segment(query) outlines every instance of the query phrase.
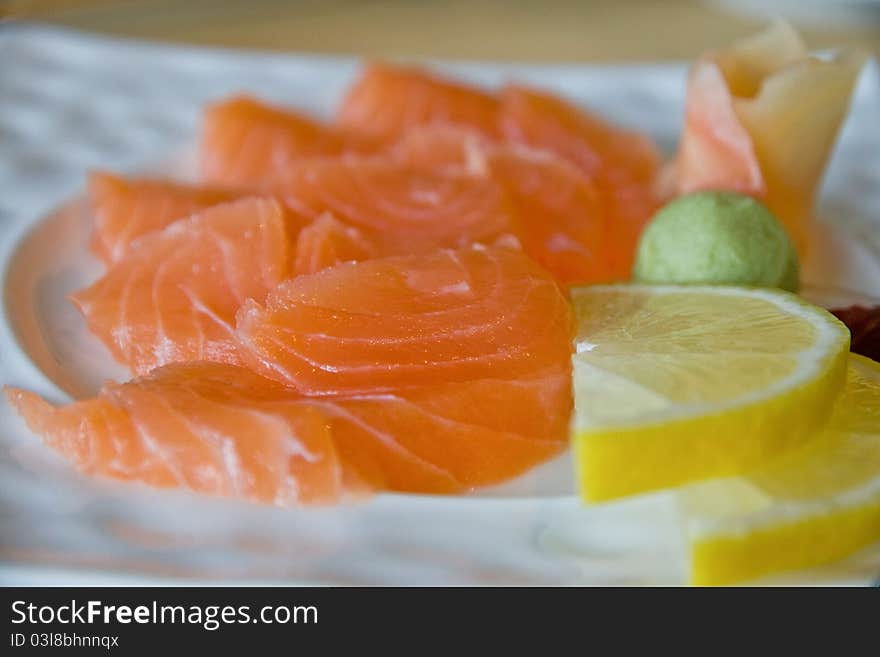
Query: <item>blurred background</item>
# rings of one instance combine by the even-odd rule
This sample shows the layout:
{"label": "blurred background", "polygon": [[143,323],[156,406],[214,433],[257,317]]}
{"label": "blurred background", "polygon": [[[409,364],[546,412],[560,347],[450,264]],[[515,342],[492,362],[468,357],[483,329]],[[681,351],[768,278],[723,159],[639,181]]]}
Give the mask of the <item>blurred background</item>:
{"label": "blurred background", "polygon": [[452,0],[0,0],[0,18],[38,21],[117,36],[215,46],[397,57],[430,57],[565,61],[620,61],[691,58],[702,51],[753,31],[770,17],[783,15],[797,25],[812,48],[857,44],[880,53],[880,0]]}

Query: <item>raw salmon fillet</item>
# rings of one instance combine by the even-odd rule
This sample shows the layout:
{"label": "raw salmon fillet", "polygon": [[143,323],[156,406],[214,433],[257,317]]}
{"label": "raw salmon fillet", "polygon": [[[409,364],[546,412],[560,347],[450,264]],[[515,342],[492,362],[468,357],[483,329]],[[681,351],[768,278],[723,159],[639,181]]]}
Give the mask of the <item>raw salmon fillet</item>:
{"label": "raw salmon fillet", "polygon": [[95,172],[89,178],[88,194],[93,217],[92,240],[92,251],[108,264],[120,261],[126,254],[129,246],[135,239],[151,231],[161,229],[174,221],[217,204],[243,197],[246,193],[220,187],[202,187],[149,178],[128,179],[105,172]]}
{"label": "raw salmon fillet", "polygon": [[291,258],[290,233],[298,228],[275,200],[250,198],[215,206],[149,234],[134,242],[125,258],[115,264],[93,285],[74,294],[72,298],[86,319],[90,330],[104,342],[116,359],[141,374],[166,363],[199,359],[235,363],[239,361],[232,333],[235,312],[247,298],[263,299],[267,291],[289,275]]}
{"label": "raw salmon fillet", "polygon": [[410,387],[460,383],[477,379],[515,380],[544,370],[552,362],[565,371],[572,327],[569,304],[551,276],[526,255],[508,248],[476,248],[445,250],[421,256],[390,257],[337,266],[314,274],[284,281],[263,300],[248,300],[237,313],[237,334],[244,347],[244,359],[256,371],[308,395],[370,394]]}
{"label": "raw salmon fillet", "polygon": [[541,264],[562,284],[591,283],[610,280],[614,277],[613,264],[608,257],[608,218],[601,194],[589,177],[571,164],[550,152],[502,142],[493,142],[470,130],[452,126],[429,126],[413,129],[391,149],[392,156],[412,166],[455,174],[495,180],[506,190],[517,217],[516,231],[523,250]]}
{"label": "raw salmon fillet", "polygon": [[[555,271],[565,283],[629,279],[639,234],[659,205],[656,183],[661,163],[660,151],[648,136],[620,128],[552,94],[517,85],[507,85],[498,97],[415,69],[378,64],[368,67],[343,101],[337,121],[351,131],[359,131],[390,146],[404,139],[415,128],[430,126],[466,128],[499,145],[506,142],[527,147],[531,152],[546,151],[565,161],[587,177],[582,186],[592,186],[596,190],[592,204],[601,203],[606,221],[600,232],[596,219],[572,241],[568,231],[564,229],[552,242],[561,254],[541,261],[559,263]],[[571,181],[571,172],[563,173],[558,165],[553,173],[545,166],[535,171],[532,178],[548,177],[548,185],[559,184],[565,178]],[[514,168],[507,157],[509,175],[515,171],[521,182],[528,179],[520,157]],[[529,251],[535,255],[546,249],[550,235],[533,235],[532,245],[543,238],[545,246]],[[603,263],[595,258],[595,246],[602,231]],[[588,264],[577,263],[580,247],[591,253]],[[518,199],[527,202],[535,197],[537,188],[533,183],[530,193]],[[553,191],[537,192],[540,199],[549,200]],[[537,221],[526,223],[526,229],[536,229]],[[563,215],[556,211],[554,221],[559,221]]]}
{"label": "raw salmon fillet", "polygon": [[551,151],[568,160],[587,173],[621,182],[651,182],[656,174],[660,161],[660,155],[655,143],[645,135],[617,127],[600,117],[553,94],[518,85],[508,85],[501,92],[500,124],[504,137],[512,142],[525,144],[534,148]]}
{"label": "raw salmon fillet", "polygon": [[421,69],[374,63],[365,68],[358,80],[353,84],[340,106],[337,116],[338,124],[349,130],[386,144],[396,141],[412,126],[430,124],[462,124],[477,130],[488,136],[499,136],[498,121],[498,100],[493,95],[469,86],[430,74]]}
{"label": "raw salmon fillet", "polygon": [[208,183],[259,188],[289,165],[305,157],[338,155],[348,152],[367,152],[373,149],[368,141],[343,132],[297,112],[265,104],[245,96],[238,96],[208,107],[204,115],[200,149],[202,177]]}
{"label": "raw salmon fillet", "polygon": [[394,490],[451,493],[499,482],[521,473],[564,449],[571,406],[570,363],[573,323],[570,306],[554,280],[530,258],[514,250],[492,247],[436,252],[432,255],[391,257],[338,266],[281,283],[263,302],[249,301],[238,311],[237,331],[247,363],[256,371],[310,397],[331,418],[339,451],[365,479]]}
{"label": "raw salmon fillet", "polygon": [[479,242],[492,243],[515,231],[516,214],[502,187],[492,180],[423,171],[385,158],[325,158],[306,161],[290,168],[272,184],[270,190],[297,214],[307,220],[314,221],[328,213],[344,224],[357,228],[365,238],[375,245],[376,256],[429,252],[439,248],[456,248]]}
{"label": "raw salmon fillet", "polygon": [[512,84],[501,91],[501,125],[505,139],[541,150],[547,150],[567,160],[590,177],[603,197],[609,222],[608,254],[612,258],[614,278],[629,279],[639,235],[660,203],[656,189],[661,160],[659,151],[651,139],[642,134],[621,129],[555,95]]}
{"label": "raw salmon fillet", "polygon": [[393,257],[337,266],[280,283],[263,305],[250,300],[239,314],[237,330],[249,363],[260,372],[223,363],[193,362],[167,365],[124,384],[109,383],[96,398],[56,408],[31,393],[7,388],[7,396],[32,429],[83,471],[162,487],[177,486],[204,493],[282,505],[332,502],[380,489],[424,493],[458,493],[509,479],[561,452],[566,446],[571,407],[570,364],[573,322],[569,305],[554,281],[525,254],[502,248],[475,248],[421,256]]}
{"label": "raw salmon fillet", "polygon": [[565,366],[558,362],[543,371],[514,379],[488,378],[473,381],[404,387],[379,393],[340,397],[314,397],[309,400],[332,418],[333,434],[340,453],[354,465],[358,477],[383,490],[439,494],[457,494],[506,481],[561,453],[567,446],[567,433],[571,404],[570,375]]}
{"label": "raw salmon fillet", "polygon": [[160,487],[180,487],[201,493],[277,505],[333,503],[367,489],[352,469],[345,467],[336,450],[328,420],[316,406],[303,403],[285,387],[240,367],[208,362],[192,362],[166,366],[124,384],[108,383],[97,397],[56,408],[33,393],[7,388],[6,395],[31,429],[44,437],[45,441],[83,472]]}
{"label": "raw salmon fillet", "polygon": [[375,257],[378,251],[378,245],[364,234],[361,230],[340,221],[331,214],[325,213],[300,230],[297,240],[293,267],[295,274],[310,274],[340,263],[360,261]]}
{"label": "raw salmon fillet", "polygon": [[[306,158],[293,165],[271,185],[274,194],[285,204],[290,221],[299,216],[308,227],[298,234],[292,274],[309,273],[341,262],[391,255],[425,252],[440,248],[465,246],[475,242],[493,243],[508,240],[514,232],[517,213],[501,186],[491,179],[477,179],[454,172],[437,172],[408,166],[391,158]],[[225,200],[246,197],[250,193],[150,179],[126,179],[100,173],[92,184],[92,199],[98,209],[94,229],[95,241],[115,244],[116,260],[123,260],[130,244],[149,230],[157,230],[190,213],[208,208]]]}

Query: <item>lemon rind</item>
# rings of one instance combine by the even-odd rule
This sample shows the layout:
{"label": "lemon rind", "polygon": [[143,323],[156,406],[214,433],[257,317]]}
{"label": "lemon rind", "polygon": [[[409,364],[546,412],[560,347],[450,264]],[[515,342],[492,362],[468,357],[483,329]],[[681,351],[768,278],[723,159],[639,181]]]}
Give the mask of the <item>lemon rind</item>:
{"label": "lemon rind", "polygon": [[854,506],[840,506],[831,511],[779,525],[751,531],[746,535],[721,535],[693,543],[691,549],[690,583],[696,585],[724,585],[737,583],[774,573],[797,570],[818,566],[844,558],[880,539],[880,497],[870,503]]}
{"label": "lemon rind", "polygon": [[[729,410],[647,427],[574,433],[575,460],[580,473],[581,495],[586,502],[600,502],[705,479],[743,474],[806,443],[829,418],[837,395],[843,386],[845,375],[845,354],[832,360],[824,374],[777,397]],[[672,455],[683,455],[680,459],[669,462]],[[632,441],[632,446],[623,446],[621,441]],[[635,478],[629,478],[627,473],[637,473]]]}
{"label": "lemon rind", "polygon": [[[756,297],[774,304],[783,310],[812,321],[817,330],[816,342],[807,350],[792,353],[798,360],[796,369],[759,393],[744,395],[728,403],[715,405],[689,405],[685,410],[659,411],[646,422],[645,417],[615,424],[586,426],[576,412],[573,421],[573,444],[582,498],[588,502],[600,502],[704,479],[742,474],[806,442],[829,419],[835,399],[845,383],[849,333],[845,326],[830,314],[786,292],[737,287],[686,286],[599,285],[582,288],[585,292],[644,292],[654,294],[691,292]],[[629,440],[632,446],[621,445]]]}
{"label": "lemon rind", "polygon": [[[844,558],[880,539],[880,464],[878,464],[878,476],[865,484],[841,491],[832,496],[814,500],[775,502],[768,508],[740,518],[716,518],[705,516],[694,518],[688,526],[688,541],[690,548],[690,583],[698,585],[720,585],[731,584],[773,573],[813,567]],[[880,382],[880,364],[858,355],[850,355],[851,365],[868,371],[870,376]]]}

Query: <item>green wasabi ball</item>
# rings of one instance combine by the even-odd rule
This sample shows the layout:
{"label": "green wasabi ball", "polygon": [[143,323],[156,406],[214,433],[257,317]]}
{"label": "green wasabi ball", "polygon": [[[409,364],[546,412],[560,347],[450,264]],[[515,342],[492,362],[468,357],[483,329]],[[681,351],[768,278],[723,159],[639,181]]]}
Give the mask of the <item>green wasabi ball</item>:
{"label": "green wasabi ball", "polygon": [[653,218],[643,233],[639,244],[633,278],[638,282],[657,284],[727,284],[782,288],[791,291],[797,291],[799,284],[799,264],[795,248],[780,222],[762,203],[750,197],[730,192],[700,192],[676,198],[660,210]]}

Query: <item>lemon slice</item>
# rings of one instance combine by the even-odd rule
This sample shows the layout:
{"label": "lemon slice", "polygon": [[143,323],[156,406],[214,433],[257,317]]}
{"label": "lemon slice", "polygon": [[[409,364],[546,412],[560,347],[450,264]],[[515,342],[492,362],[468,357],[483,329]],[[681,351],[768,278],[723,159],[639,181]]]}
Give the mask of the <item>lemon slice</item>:
{"label": "lemon slice", "polygon": [[572,289],[572,299],[578,324],[574,362],[575,413],[573,423],[573,439],[581,496],[588,501],[605,500],[706,478],[742,474],[802,444],[827,422],[835,399],[844,385],[849,337],[847,328],[829,313],[783,291],[735,287],[604,285]]}
{"label": "lemon slice", "polygon": [[681,492],[691,550],[691,581],[696,584],[728,584],[780,571],[810,567],[840,559],[880,539],[880,364],[853,354],[850,361],[847,385],[821,438],[746,477],[721,479],[694,485]]}

